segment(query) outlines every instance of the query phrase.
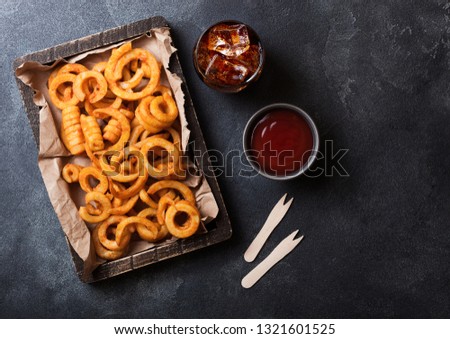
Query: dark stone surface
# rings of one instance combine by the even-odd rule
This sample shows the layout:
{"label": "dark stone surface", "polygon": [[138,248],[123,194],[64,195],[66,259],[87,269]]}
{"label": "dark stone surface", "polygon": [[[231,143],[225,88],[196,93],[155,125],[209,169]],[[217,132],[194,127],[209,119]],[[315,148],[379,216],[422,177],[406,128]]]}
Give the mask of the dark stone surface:
{"label": "dark stone surface", "polygon": [[[1,118],[0,143],[1,167],[0,221],[1,225],[0,316],[5,317],[325,317],[449,317],[450,271],[449,154],[450,142],[449,1],[294,1],[264,2],[242,1],[138,2],[132,5],[124,1],[71,1],[31,2],[10,0],[0,2],[0,78]],[[301,106],[316,119],[322,141],[333,140],[335,149],[349,149],[342,163],[350,175],[300,179],[289,182],[273,182],[261,177],[249,178],[220,176],[219,181],[233,222],[234,234],[231,241],[92,285],[81,284],[74,273],[62,232],[48,199],[37,165],[37,153],[12,73],[12,62],[16,57],[76,38],[154,15],[164,15],[169,21],[208,146],[225,153],[241,149],[241,137],[244,125],[252,113],[266,104],[283,101]],[[249,23],[259,34],[267,50],[267,64],[260,81],[253,87],[237,95],[220,94],[204,86],[195,74],[191,60],[191,50],[198,35],[215,21],[232,18]],[[297,227],[305,234],[304,242],[249,291],[240,286],[240,279],[283,238]],[[242,255],[274,204],[285,191],[296,198],[293,206],[254,264],[245,263]],[[235,161],[235,171],[243,166]]]}

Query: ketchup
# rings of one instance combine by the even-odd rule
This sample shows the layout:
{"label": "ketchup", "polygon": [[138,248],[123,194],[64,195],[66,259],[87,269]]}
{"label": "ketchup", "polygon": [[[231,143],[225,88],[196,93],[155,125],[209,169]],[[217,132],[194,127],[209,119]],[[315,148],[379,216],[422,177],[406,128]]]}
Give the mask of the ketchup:
{"label": "ketchup", "polygon": [[251,137],[251,147],[255,154],[255,158],[262,170],[268,174],[280,176],[287,175],[297,171],[307,162],[313,148],[313,136],[309,125],[304,118],[294,111],[284,108],[271,110],[256,124]]}

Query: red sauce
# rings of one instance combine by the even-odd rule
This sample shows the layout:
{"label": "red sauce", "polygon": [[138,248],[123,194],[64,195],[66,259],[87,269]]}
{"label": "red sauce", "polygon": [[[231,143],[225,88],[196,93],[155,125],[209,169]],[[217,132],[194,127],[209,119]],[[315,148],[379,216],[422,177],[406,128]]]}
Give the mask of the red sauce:
{"label": "red sauce", "polygon": [[307,121],[297,113],[288,109],[276,109],[266,114],[256,125],[253,131],[251,139],[251,148],[255,151],[255,157],[261,168],[265,172],[271,175],[281,176],[290,174],[299,170],[308,160],[313,148],[313,138],[312,133]]}

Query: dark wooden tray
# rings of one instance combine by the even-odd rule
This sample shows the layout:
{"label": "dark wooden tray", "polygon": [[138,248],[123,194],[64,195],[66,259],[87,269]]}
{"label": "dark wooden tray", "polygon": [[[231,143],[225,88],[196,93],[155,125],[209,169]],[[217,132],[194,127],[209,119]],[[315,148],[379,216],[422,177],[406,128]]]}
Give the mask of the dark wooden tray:
{"label": "dark wooden tray", "polygon": [[[67,241],[74,263],[77,274],[83,282],[89,283],[104,279],[173,257],[177,256],[218,243],[230,238],[232,231],[229,217],[217,182],[208,159],[204,159],[200,162],[196,162],[206,176],[219,208],[219,213],[216,219],[207,225],[208,233],[196,235],[187,239],[181,239],[173,243],[154,247],[142,252],[100,265],[91,275],[83,275],[83,262]],[[160,27],[169,27],[164,17],[152,17],[75,40],[17,58],[13,64],[14,72],[24,61],[34,61],[44,64],[50,64],[59,58],[67,58],[99,47],[108,45],[141,35],[153,28]],[[185,95],[185,111],[191,132],[190,139],[195,146],[195,150],[205,154],[207,150],[203,136],[181,67],[176,51],[171,58],[169,66],[170,71],[177,74],[183,81],[182,89]],[[39,107],[33,103],[33,90],[16,78],[17,85],[21,94],[37,146],[39,146]]]}

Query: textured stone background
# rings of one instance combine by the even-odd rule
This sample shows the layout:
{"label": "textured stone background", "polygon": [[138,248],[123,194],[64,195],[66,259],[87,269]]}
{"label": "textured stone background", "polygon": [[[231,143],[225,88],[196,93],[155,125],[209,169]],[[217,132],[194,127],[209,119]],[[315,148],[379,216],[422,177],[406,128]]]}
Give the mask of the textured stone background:
{"label": "textured stone background", "polygon": [[[132,4],[126,1],[4,1],[0,3],[0,86],[1,109],[0,152],[2,180],[0,184],[1,263],[0,274],[0,316],[11,317],[416,317],[449,317],[450,273],[449,152],[450,146],[449,3],[445,0],[426,1],[386,0],[368,1],[326,0],[278,1],[139,1]],[[333,140],[336,148],[349,148],[343,163],[350,177],[301,178],[290,182],[273,182],[263,178],[220,177],[219,181],[232,219],[234,235],[231,241],[93,285],[80,284],[74,273],[63,235],[49,201],[37,167],[36,150],[12,72],[12,62],[17,56],[154,15],[164,15],[172,25],[174,38],[208,146],[223,152],[240,149],[243,126],[254,111],[269,103],[287,102],[301,106],[316,120],[323,140]],[[203,30],[216,21],[230,18],[247,22],[258,32],[267,50],[267,64],[260,81],[253,87],[237,95],[224,95],[209,89],[200,82],[192,66],[191,53],[195,40]],[[240,287],[240,279],[255,265],[243,262],[242,254],[264,221],[270,208],[286,192],[295,197],[293,208],[273,235],[257,261],[267,255],[278,242],[297,227],[307,236],[302,244],[250,291]]]}

